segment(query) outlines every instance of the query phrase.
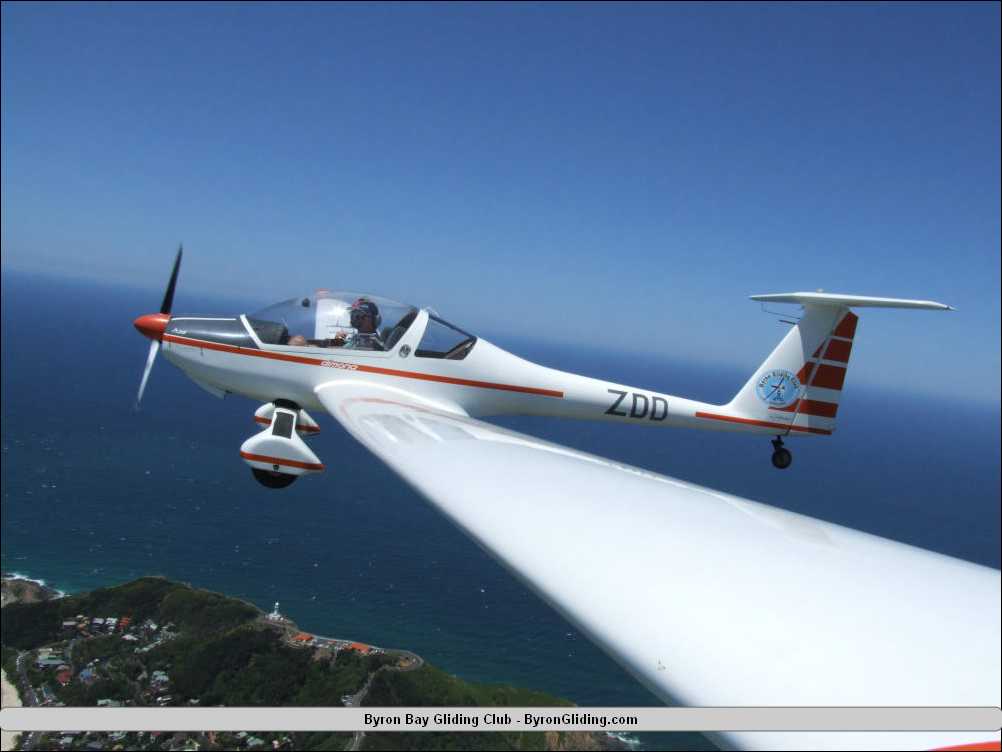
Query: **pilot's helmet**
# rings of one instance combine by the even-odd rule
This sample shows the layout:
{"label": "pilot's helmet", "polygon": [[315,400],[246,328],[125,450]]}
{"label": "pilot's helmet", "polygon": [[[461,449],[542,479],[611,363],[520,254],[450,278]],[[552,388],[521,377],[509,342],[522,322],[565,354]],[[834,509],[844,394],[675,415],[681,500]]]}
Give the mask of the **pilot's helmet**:
{"label": "pilot's helmet", "polygon": [[361,331],[364,329],[361,325],[366,317],[371,319],[371,331],[377,331],[381,323],[381,315],[377,305],[372,301],[363,297],[357,299],[352,305],[350,311],[350,318],[351,326]]}

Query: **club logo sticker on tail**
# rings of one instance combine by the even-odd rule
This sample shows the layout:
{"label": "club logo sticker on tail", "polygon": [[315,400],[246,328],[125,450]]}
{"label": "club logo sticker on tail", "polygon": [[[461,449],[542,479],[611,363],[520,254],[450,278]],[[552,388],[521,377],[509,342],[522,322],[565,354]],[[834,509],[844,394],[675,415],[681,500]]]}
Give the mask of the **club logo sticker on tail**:
{"label": "club logo sticker on tail", "polygon": [[783,408],[791,405],[802,396],[803,388],[796,375],[785,369],[774,369],[763,374],[756,384],[756,393],[760,400],[771,407]]}

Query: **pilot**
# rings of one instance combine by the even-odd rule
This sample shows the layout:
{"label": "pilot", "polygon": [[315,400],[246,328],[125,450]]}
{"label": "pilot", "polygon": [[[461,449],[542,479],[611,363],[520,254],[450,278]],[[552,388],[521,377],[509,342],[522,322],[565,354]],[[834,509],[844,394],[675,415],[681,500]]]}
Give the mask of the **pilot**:
{"label": "pilot", "polygon": [[350,309],[350,322],[355,331],[345,346],[366,350],[386,350],[378,331],[381,321],[381,315],[377,305],[372,301],[361,296],[352,305]]}

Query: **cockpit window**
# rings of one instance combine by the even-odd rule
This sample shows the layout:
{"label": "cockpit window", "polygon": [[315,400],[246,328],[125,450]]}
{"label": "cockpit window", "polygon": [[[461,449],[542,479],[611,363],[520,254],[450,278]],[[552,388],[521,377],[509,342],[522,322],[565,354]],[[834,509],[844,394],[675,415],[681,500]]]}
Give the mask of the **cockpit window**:
{"label": "cockpit window", "polygon": [[429,315],[428,323],[415,354],[420,357],[460,360],[466,357],[476,342],[475,337],[434,315]]}
{"label": "cockpit window", "polygon": [[319,290],[315,294],[287,300],[250,315],[246,318],[263,344],[296,347],[342,348],[358,350],[383,351],[391,349],[414,321],[418,309],[379,297],[353,293]]}

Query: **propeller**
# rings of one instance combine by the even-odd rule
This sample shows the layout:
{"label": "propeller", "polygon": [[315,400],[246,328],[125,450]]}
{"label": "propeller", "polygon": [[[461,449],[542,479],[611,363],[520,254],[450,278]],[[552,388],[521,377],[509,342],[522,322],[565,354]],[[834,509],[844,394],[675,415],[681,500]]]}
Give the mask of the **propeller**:
{"label": "propeller", "polygon": [[136,399],[135,408],[139,409],[141,400],[144,392],[157,354],[159,350],[160,344],[160,340],[153,340],[150,346],[146,363]]}
{"label": "propeller", "polygon": [[165,294],[158,314],[148,314],[141,316],[134,321],[134,326],[145,336],[151,339],[151,343],[146,363],[136,399],[135,408],[138,409],[160,346],[162,336],[170,317],[178,275],[183,253],[183,246],[179,246]]}

